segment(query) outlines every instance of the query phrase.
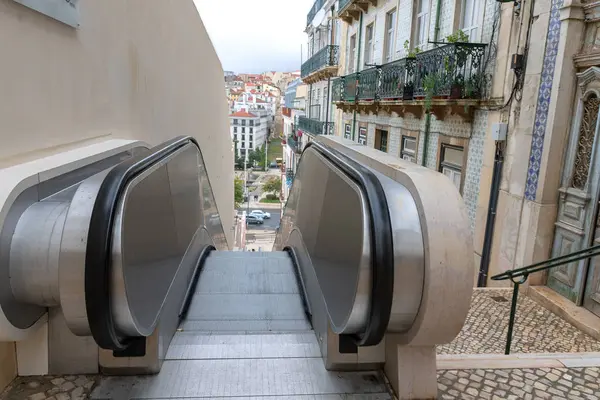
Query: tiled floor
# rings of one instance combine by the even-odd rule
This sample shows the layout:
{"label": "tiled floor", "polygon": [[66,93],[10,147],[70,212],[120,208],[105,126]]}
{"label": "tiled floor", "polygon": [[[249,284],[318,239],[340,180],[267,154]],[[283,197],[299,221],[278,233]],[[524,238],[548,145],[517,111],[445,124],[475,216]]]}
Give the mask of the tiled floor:
{"label": "tiled floor", "polygon": [[[520,294],[518,304],[511,353],[557,353],[596,352],[600,351],[600,342],[580,331],[573,326],[524,295]],[[476,290],[473,295],[471,308],[464,326],[460,334],[452,343],[438,347],[438,354],[469,354],[504,353],[510,308],[512,290]]]}

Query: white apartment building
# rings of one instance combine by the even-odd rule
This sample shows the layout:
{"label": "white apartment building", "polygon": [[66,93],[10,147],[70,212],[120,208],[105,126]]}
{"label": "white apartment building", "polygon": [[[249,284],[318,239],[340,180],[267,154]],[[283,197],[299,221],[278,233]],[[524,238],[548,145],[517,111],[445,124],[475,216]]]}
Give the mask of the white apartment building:
{"label": "white apartment building", "polygon": [[307,85],[306,108],[306,116],[299,119],[299,129],[307,135],[334,134],[334,108],[332,104],[331,82],[332,78],[338,75],[340,31],[341,22],[337,16],[337,0],[316,0],[307,17],[308,52],[306,61],[302,64],[301,73],[301,79]]}
{"label": "white apartment building", "polygon": [[257,149],[263,146],[267,139],[267,117],[266,112],[262,110],[253,111],[249,111],[242,109],[229,115],[230,121],[230,126],[231,138],[234,143],[237,142],[237,157],[244,157],[247,152]]}

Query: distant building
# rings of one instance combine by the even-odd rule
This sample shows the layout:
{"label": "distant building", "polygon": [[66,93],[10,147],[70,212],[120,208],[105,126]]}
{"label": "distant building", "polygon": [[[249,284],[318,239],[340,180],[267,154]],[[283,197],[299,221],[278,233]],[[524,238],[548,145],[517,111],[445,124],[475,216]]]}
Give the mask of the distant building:
{"label": "distant building", "polygon": [[230,120],[230,130],[232,141],[237,143],[237,157],[244,157],[248,151],[252,151],[263,146],[267,138],[267,134],[266,111],[258,111],[250,112],[243,108],[229,116]]}

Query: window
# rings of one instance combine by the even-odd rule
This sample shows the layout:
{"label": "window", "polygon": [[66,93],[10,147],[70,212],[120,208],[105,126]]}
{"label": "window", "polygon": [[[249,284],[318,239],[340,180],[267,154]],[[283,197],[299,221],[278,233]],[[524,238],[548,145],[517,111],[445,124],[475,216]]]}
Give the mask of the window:
{"label": "window", "polygon": [[250,135],[249,137],[249,141],[252,142],[253,140],[253,135]]}
{"label": "window", "polygon": [[244,156],[246,155],[246,151],[245,149],[241,149],[240,152],[241,155]]}
{"label": "window", "polygon": [[242,133],[245,133],[245,127],[242,127],[241,130]]}
{"label": "window", "polygon": [[430,0],[417,0],[416,28],[416,46],[423,47],[426,43],[428,35],[429,12],[430,6]]}
{"label": "window", "polygon": [[395,35],[396,17],[396,10],[394,9],[386,14],[386,27],[385,40],[384,47],[385,61],[389,63],[393,60],[394,48]]}
{"label": "window", "polygon": [[415,163],[416,163],[416,155],[417,147],[416,138],[411,137],[407,136],[402,136],[401,149],[401,153],[400,155],[402,159]]}
{"label": "window", "polygon": [[244,126],[246,125],[246,120],[241,120],[241,125]]}
{"label": "window", "polygon": [[373,23],[366,27],[365,48],[364,63],[365,67],[368,64],[372,64],[372,60],[374,49],[374,27]]}
{"label": "window", "polygon": [[478,36],[479,30],[479,26],[480,6],[481,0],[462,0],[461,14],[461,21],[460,28],[469,38],[469,42],[476,42],[479,40]]}
{"label": "window", "polygon": [[375,141],[375,148],[383,152],[387,152],[388,132],[384,130],[378,130],[380,129],[376,130]]}
{"label": "window", "polygon": [[250,120],[249,122],[249,126],[254,126],[254,120]]}
{"label": "window", "polygon": [[242,141],[243,141],[247,140],[245,139],[245,135],[242,135]]}
{"label": "window", "polygon": [[251,126],[249,129],[249,133],[253,133],[253,129]]}
{"label": "window", "polygon": [[442,144],[441,153],[440,171],[452,181],[459,191],[461,186],[462,169],[463,159],[463,147],[451,146]]}
{"label": "window", "polygon": [[249,144],[249,148],[252,149],[253,148],[253,144],[251,141]]}
{"label": "window", "polygon": [[233,124],[236,125],[238,124],[238,120],[237,119],[233,119]]}
{"label": "window", "polygon": [[358,143],[362,145],[366,145],[367,143],[367,130],[365,127],[361,127],[359,128]]}
{"label": "window", "polygon": [[237,133],[237,127],[234,127],[233,129],[234,133]]}
{"label": "window", "polygon": [[348,67],[348,73],[353,73],[354,71],[356,56],[356,35],[352,35],[350,39],[350,47],[348,53],[349,57],[347,65]]}
{"label": "window", "polygon": [[345,130],[344,137],[347,139],[351,139],[351,125],[349,124],[345,124]]}
{"label": "window", "polygon": [[241,143],[241,147],[242,149],[245,148],[245,143],[243,140]]}
{"label": "window", "polygon": [[321,93],[320,89],[317,89],[316,99],[316,103],[319,104],[320,104],[321,94]]}
{"label": "window", "polygon": [[234,136],[234,141],[238,141],[237,140],[238,137],[236,133]]}

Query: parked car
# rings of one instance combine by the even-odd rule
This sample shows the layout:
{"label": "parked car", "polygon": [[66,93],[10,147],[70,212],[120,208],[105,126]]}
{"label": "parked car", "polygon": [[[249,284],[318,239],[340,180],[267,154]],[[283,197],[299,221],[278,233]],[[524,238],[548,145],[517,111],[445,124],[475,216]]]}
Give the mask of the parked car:
{"label": "parked car", "polygon": [[262,211],[263,210],[254,210],[248,215],[251,215],[259,217],[262,219],[270,219],[271,217],[270,213]]}
{"label": "parked car", "polygon": [[264,223],[263,219],[258,216],[252,215],[247,215],[246,218],[248,224],[255,224],[260,225]]}

